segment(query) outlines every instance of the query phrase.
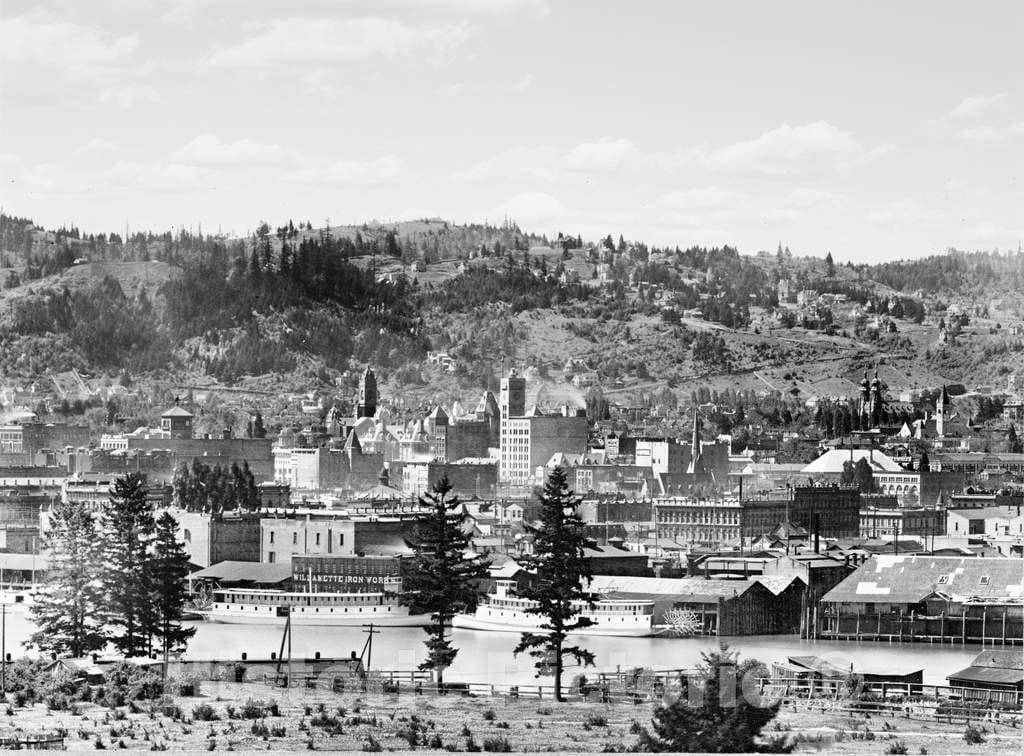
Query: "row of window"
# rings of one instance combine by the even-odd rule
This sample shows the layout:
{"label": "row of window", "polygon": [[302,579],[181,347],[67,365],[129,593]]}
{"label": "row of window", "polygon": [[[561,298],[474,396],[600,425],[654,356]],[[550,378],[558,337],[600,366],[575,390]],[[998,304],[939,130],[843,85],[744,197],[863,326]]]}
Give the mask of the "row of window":
{"label": "row of window", "polygon": [[[322,534],[319,532],[314,533],[315,539],[315,545],[321,545],[321,538]],[[275,531],[269,531],[269,544],[275,544]],[[298,545],[298,532],[292,532],[292,545]],[[344,546],[344,533],[339,533],[338,540],[338,546]]]}

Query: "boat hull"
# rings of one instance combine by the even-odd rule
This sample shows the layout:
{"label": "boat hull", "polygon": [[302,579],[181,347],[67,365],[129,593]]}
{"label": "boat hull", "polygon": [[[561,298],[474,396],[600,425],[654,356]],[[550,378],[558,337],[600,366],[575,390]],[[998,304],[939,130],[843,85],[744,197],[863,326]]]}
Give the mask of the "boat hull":
{"label": "boat hull", "polygon": [[[453,618],[453,628],[486,631],[520,633],[524,632],[545,633],[539,626],[541,620],[537,615],[508,616],[497,618],[488,618],[477,615],[459,614]],[[623,622],[619,624],[597,620],[597,624],[571,632],[572,635],[631,637],[645,637],[653,634],[653,628],[650,622]]]}
{"label": "boat hull", "polygon": [[[337,609],[321,608],[319,612],[314,611],[312,607],[293,607],[291,611],[291,620],[293,625],[329,626],[360,626],[372,623],[379,626],[408,627],[424,626],[430,623],[430,616],[425,614],[411,615],[404,611],[387,611],[386,605],[376,607],[363,607],[361,611],[352,610],[347,612]],[[209,622],[227,624],[248,624],[265,625],[284,624],[287,613],[278,613],[278,607],[272,606],[255,605],[239,607],[229,609],[216,607],[202,612]]]}

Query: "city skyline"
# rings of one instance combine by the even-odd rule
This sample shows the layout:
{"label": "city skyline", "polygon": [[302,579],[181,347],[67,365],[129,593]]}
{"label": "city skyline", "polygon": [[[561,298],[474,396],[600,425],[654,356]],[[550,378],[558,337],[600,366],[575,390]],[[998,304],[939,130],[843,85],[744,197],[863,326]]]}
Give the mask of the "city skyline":
{"label": "city skyline", "polygon": [[596,238],[610,233],[661,245],[735,244],[745,254],[786,245],[795,253],[867,263],[961,249],[1017,249],[1024,231],[1019,165],[1024,164],[1024,100],[1014,53],[1024,14],[1011,2],[968,8],[946,3],[821,8],[801,1],[757,6],[648,4],[624,14],[622,6],[521,0],[402,2],[193,3],[34,3],[6,0],[0,10],[1,205],[48,227],[73,223],[87,232],[190,227],[244,234],[262,220],[346,223],[438,216],[457,222],[500,222],[507,217],[540,234],[561,231]]}

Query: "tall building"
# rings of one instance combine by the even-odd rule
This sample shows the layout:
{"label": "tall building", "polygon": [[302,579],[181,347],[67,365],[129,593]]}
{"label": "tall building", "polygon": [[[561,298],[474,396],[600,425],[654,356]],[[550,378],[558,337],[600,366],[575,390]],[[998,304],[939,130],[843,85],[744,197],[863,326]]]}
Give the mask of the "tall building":
{"label": "tall building", "polygon": [[588,423],[584,412],[565,406],[560,414],[544,414],[535,407],[526,412],[526,390],[525,379],[519,376],[514,368],[501,382],[499,406],[500,410],[500,432],[499,481],[510,485],[527,486],[535,482],[536,470],[544,466],[555,453],[582,454],[586,452],[588,436]]}
{"label": "tall building", "polygon": [[368,417],[373,417],[376,413],[378,397],[376,378],[370,366],[368,365],[360,380],[356,414],[357,418]]}

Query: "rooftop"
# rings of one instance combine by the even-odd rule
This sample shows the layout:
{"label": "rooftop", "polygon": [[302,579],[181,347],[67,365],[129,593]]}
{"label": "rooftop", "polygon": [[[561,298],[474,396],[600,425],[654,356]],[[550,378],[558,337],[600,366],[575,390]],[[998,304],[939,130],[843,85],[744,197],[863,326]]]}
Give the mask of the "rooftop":
{"label": "rooftop", "polygon": [[827,602],[886,603],[916,603],[935,593],[963,600],[983,600],[1024,601],[1024,572],[1018,559],[979,557],[902,556],[889,554],[873,556],[854,572],[825,595],[822,600]]}

